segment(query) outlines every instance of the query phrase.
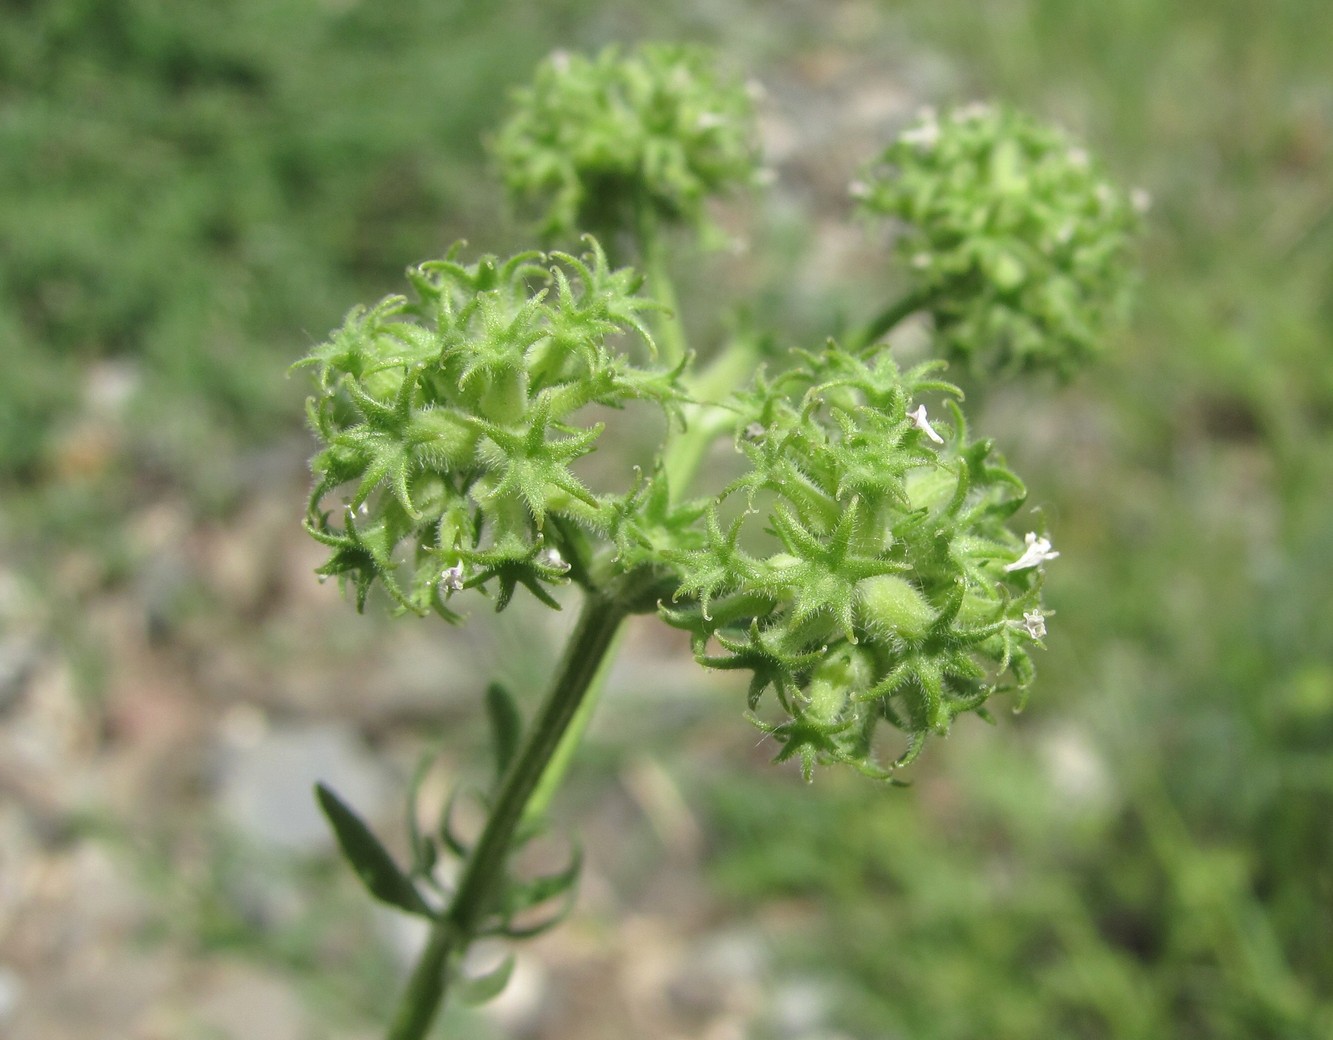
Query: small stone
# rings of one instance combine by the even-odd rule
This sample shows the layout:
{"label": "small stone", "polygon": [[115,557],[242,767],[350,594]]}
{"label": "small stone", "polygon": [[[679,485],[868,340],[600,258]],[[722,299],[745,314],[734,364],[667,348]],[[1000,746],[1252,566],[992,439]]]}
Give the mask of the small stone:
{"label": "small stone", "polygon": [[0,1023],[12,1018],[17,1011],[23,996],[24,986],[22,981],[16,972],[4,965],[0,965]]}
{"label": "small stone", "polygon": [[225,750],[216,794],[223,817],[245,837],[264,848],[295,854],[326,852],[333,840],[311,792],[316,781],[325,782],[370,822],[387,811],[396,797],[395,787],[378,761],[355,740],[349,729],[332,723],[274,728],[247,746],[244,741]]}

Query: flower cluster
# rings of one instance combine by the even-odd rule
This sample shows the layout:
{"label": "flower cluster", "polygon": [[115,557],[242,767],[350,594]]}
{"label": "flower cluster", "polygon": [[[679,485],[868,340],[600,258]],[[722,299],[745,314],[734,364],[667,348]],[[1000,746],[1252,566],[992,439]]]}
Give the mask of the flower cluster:
{"label": "flower cluster", "polygon": [[[961,410],[950,400],[948,422],[929,419],[922,396],[961,397],[956,388],[934,377],[939,362],[901,372],[887,352],[853,353],[831,345],[790,370],[737,396],[738,444],[751,466],[723,495],[742,506],[728,523],[718,508],[710,509],[703,546],[669,554],[682,575],[675,602],[662,608],[666,620],[693,633],[697,659],[709,667],[752,671],[749,696],[752,719],[781,744],[780,759],[798,756],[807,777],[816,762],[844,762],[883,779],[915,756],[928,734],[946,732],[956,714],[979,711],[997,690],[1025,688],[1034,673],[1027,647],[1046,633],[1040,602],[1041,563],[1058,555],[1047,540],[1031,533],[1025,546],[1005,525],[1024,501],[1024,487],[984,441],[969,442]],[[878,754],[876,731],[882,721],[908,734],[907,749],[885,765]],[[745,528],[756,513],[765,513],[770,552],[746,546]],[[760,716],[760,701],[770,688],[781,711],[777,722]]]}
{"label": "flower cluster", "polygon": [[544,234],[558,236],[581,230],[608,233],[615,228],[634,227],[645,205],[657,219],[702,224],[702,200],[753,180],[757,170],[757,150],[751,101],[743,85],[720,76],[709,51],[680,45],[645,45],[626,55],[611,47],[592,58],[557,52],[539,67],[531,85],[515,93],[514,111],[492,141],[508,190],[518,202],[540,209]]}
{"label": "flower cluster", "polygon": [[1124,308],[1130,275],[1127,251],[1146,197],[1136,192],[1130,198],[1113,189],[1089,154],[1061,132],[1008,109],[973,104],[939,118],[929,110],[881,154],[853,189],[866,213],[897,218],[903,226],[897,243],[925,308],[932,314],[942,348],[952,355],[994,371],[1018,368],[1050,368],[1068,375],[1097,350],[1103,327]]}
{"label": "flower cluster", "polygon": [[[354,581],[359,610],[376,578],[401,609],[455,618],[447,603],[457,592],[496,580],[502,608],[520,583],[554,606],[546,585],[586,578],[585,529],[610,529],[625,512],[617,499],[594,496],[570,470],[571,463],[591,451],[603,427],[575,423],[579,410],[592,403],[617,407],[639,398],[671,412],[681,398],[677,372],[634,362],[623,349],[636,341],[650,354],[653,341],[641,315],[654,304],[636,295],[641,280],[630,269],[611,270],[598,244],[590,239],[590,255],[525,253],[502,261],[489,255],[468,266],[457,260],[457,247],[443,260],[424,263],[407,272],[417,298],[390,296],[371,308],[355,308],[336,332],[298,365],[315,367],[317,392],[307,403],[310,423],[323,445],[311,462],[315,480],[305,522],[311,534],[332,550],[319,575]],[[330,511],[326,501],[339,492],[344,498]]]}
{"label": "flower cluster", "polygon": [[[926,738],[1004,689],[1022,693],[1034,676],[1030,650],[1046,636],[1041,568],[1060,555],[1041,531],[1018,537],[1006,524],[1025,502],[1025,488],[985,441],[970,441],[955,386],[938,378],[941,361],[902,371],[876,337],[797,354],[794,366],[771,377],[762,372],[721,406],[689,402],[686,387],[701,387],[672,310],[639,295],[641,276],[612,266],[591,236],[587,256],[533,252],[463,264],[457,254],[408,270],[416,298],[394,296],[356,311],[300,364],[316,369],[309,419],[321,441],[306,526],[332,552],[319,574],[353,582],[359,610],[377,580],[400,609],[454,618],[453,597],[495,582],[502,609],[520,584],[554,607],[549,587],[572,580],[623,615],[653,609],[691,634],[703,665],[751,671],[750,715],[808,775],[818,762],[843,762],[883,779],[916,756]],[[1135,207],[1104,184],[1087,156],[1060,134],[1006,111],[973,106],[940,119],[928,114],[884,153],[862,190],[864,208],[904,222],[900,244],[921,284],[888,315],[926,308],[951,353],[992,366],[1070,368],[1092,350],[1096,327],[1124,293],[1123,259]],[[544,203],[549,233],[590,225],[633,232],[639,220],[700,220],[703,197],[753,175],[754,155],[747,94],[711,71],[704,51],[657,45],[590,59],[559,55],[546,61],[494,143],[514,193]],[[647,400],[684,427],[622,494],[593,494],[571,467],[593,450],[603,428],[586,420],[588,405],[616,406]],[[700,443],[732,423],[749,467],[716,498],[684,501],[665,478],[687,484]],[[885,755],[881,723],[906,734],[906,746]],[[651,316],[673,363],[655,362]]]}
{"label": "flower cluster", "polygon": [[[331,554],[317,573],[353,586],[359,611],[376,583],[400,611],[457,619],[455,597],[493,586],[501,610],[520,585],[554,608],[553,586],[573,581],[585,594],[568,642],[529,726],[503,687],[486,693],[496,768],[480,833],[466,838],[453,827],[451,802],[430,834],[410,809],[411,864],[403,868],[337,794],[320,786],[317,796],[349,861],[375,899],[430,921],[431,933],[391,1028],[403,1040],[424,1038],[448,990],[486,1000],[506,985],[513,959],[475,979],[462,972],[469,946],[483,935],[526,936],[553,925],[572,905],[580,858],[537,878],[515,869],[513,853],[531,839],[587,721],[620,627],[630,615],[655,611],[689,635],[701,665],[749,673],[748,716],[809,779],[816,765],[838,762],[888,782],[963,712],[986,716],[991,696],[1009,692],[1022,707],[1049,619],[1041,598],[1045,565],[1061,556],[1041,527],[1020,537],[1010,526],[1027,493],[988,440],[972,440],[943,360],[901,370],[881,337],[908,314],[929,313],[941,351],[985,369],[1071,369],[1094,352],[1097,333],[1125,296],[1127,244],[1138,207],[1109,187],[1086,154],[1061,134],[1007,111],[973,106],[941,119],[928,114],[879,157],[859,190],[867,213],[895,218],[915,285],[840,345],[793,353],[789,367],[754,373],[759,357],[776,358],[776,332],[742,327],[697,373],[665,253],[670,222],[708,231],[704,201],[758,174],[751,104],[744,87],[717,74],[706,51],[671,45],[583,58],[558,53],[543,64],[492,143],[511,195],[539,210],[546,235],[599,232],[609,247],[632,241],[647,278],[613,264],[590,234],[585,255],[531,252],[463,263],[458,250],[407,271],[413,292],[358,309],[302,362],[316,377],[307,415],[319,442],[305,527]],[[666,415],[664,442],[626,489],[597,494],[577,475],[604,431],[591,415],[640,401]],[[746,465],[716,496],[687,498],[711,443],[733,436]],[[436,875],[440,855],[458,858],[457,883],[447,892]]]}

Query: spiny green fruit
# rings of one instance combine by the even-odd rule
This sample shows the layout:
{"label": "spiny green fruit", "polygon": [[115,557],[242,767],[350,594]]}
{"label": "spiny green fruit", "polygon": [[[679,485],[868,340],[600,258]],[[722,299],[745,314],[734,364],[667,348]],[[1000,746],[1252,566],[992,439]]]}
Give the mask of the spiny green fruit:
{"label": "spiny green fruit", "polygon": [[919,305],[931,315],[941,350],[980,371],[995,373],[1020,369],[1051,369],[1068,376],[1098,352],[1106,328],[1124,312],[1131,283],[1130,248],[1147,200],[1143,192],[1122,193],[1089,154],[1062,131],[1007,108],[973,104],[939,116],[929,109],[870,165],[853,188],[864,213],[897,221],[897,251],[905,263]]}
{"label": "spiny green fruit", "polygon": [[376,580],[403,610],[455,617],[448,603],[461,590],[499,581],[498,606],[503,607],[519,583],[554,606],[545,586],[582,578],[583,529],[610,529],[626,512],[615,498],[592,495],[569,467],[593,449],[603,426],[576,418],[588,404],[620,407],[632,400],[646,400],[671,413],[683,397],[676,373],[624,353],[637,336],[642,355],[652,355],[652,338],[640,315],[656,306],[637,295],[641,280],[632,270],[611,268],[596,241],[589,239],[589,255],[525,253],[503,260],[489,255],[466,265],[451,254],[408,271],[416,299],[392,295],[370,308],[355,308],[332,337],[297,365],[314,367],[316,392],[307,404],[311,425],[323,445],[311,461],[315,482],[307,510],[306,528],[332,551],[320,574],[354,582],[359,609]]}
{"label": "spiny green fruit", "polygon": [[757,139],[751,99],[744,85],[720,72],[715,56],[704,48],[651,43],[626,52],[610,46],[593,58],[558,51],[538,67],[531,84],[514,93],[513,110],[491,143],[509,193],[519,205],[537,211],[543,234],[556,238],[587,230],[607,237],[616,229],[634,228],[645,212],[661,222],[705,225],[704,201],[755,181],[759,169]]}
{"label": "spiny green fruit", "polygon": [[918,640],[924,636],[935,616],[935,612],[921,592],[907,580],[895,575],[878,575],[861,581],[856,587],[858,623],[868,632],[881,639],[890,639],[895,636],[907,640]]}
{"label": "spiny green fruit", "polygon": [[[912,760],[930,733],[945,734],[958,713],[983,710],[990,696],[1005,689],[1021,693],[1034,675],[1029,650],[1046,633],[1040,599],[1041,565],[1059,554],[1036,532],[1021,540],[1007,525],[1026,497],[1023,485],[985,441],[970,441],[961,410],[950,401],[949,420],[930,420],[924,398],[960,397],[957,388],[935,377],[939,362],[901,372],[886,349],[849,352],[831,343],[821,352],[801,352],[798,364],[770,381],[762,375],[731,403],[737,415],[737,443],[750,466],[723,494],[745,496],[746,508],[725,530],[712,511],[702,547],[665,554],[681,576],[674,603],[663,608],[665,619],[694,633],[697,658],[708,667],[749,670],[752,720],[780,744],[779,760],[797,756],[807,778],[817,762],[844,762],[872,776],[892,779],[894,770]],[[876,732],[882,722],[905,732],[908,746],[890,762],[881,761]],[[763,557],[746,550],[745,528],[762,518],[780,550]],[[760,710],[769,690],[777,704]]]}

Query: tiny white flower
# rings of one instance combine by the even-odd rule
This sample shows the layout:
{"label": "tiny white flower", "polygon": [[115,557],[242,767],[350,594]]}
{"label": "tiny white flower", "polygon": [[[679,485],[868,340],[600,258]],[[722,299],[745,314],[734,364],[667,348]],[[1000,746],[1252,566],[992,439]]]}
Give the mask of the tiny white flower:
{"label": "tiny white flower", "polygon": [[927,252],[919,252],[912,256],[911,263],[914,268],[920,269],[924,269],[930,266],[932,259],[931,254]]}
{"label": "tiny white flower", "polygon": [[932,149],[938,141],[941,131],[937,122],[932,118],[904,131],[900,135],[900,140],[906,143],[915,145],[926,151]]}
{"label": "tiny white flower", "polygon": [[1053,551],[1051,542],[1046,538],[1038,535],[1034,532],[1028,532],[1025,537],[1026,548],[1018,559],[1004,567],[1005,572],[1010,572],[1035,567],[1048,560],[1056,558],[1061,554],[1057,551]]}
{"label": "tiny white flower", "polygon": [[1146,214],[1151,207],[1152,201],[1150,193],[1144,189],[1137,187],[1131,190],[1130,195],[1131,206],[1136,213],[1140,215]]}
{"label": "tiny white flower", "polygon": [[537,554],[536,563],[540,566],[560,571],[568,571],[571,567],[563,558],[558,549],[551,547],[546,547]]}
{"label": "tiny white flower", "polygon": [[466,572],[461,562],[453,565],[444,571],[439,580],[440,587],[449,593],[462,591],[466,578]]}
{"label": "tiny white flower", "polygon": [[1046,635],[1047,630],[1043,613],[1039,610],[1024,612],[1022,626],[1033,639],[1041,639]]}
{"label": "tiny white flower", "polygon": [[938,444],[943,444],[944,440],[932,426],[927,417],[926,407],[923,403],[917,407],[915,411],[907,413],[907,418],[932,441]]}
{"label": "tiny white flower", "polygon": [[1083,169],[1088,167],[1090,163],[1090,156],[1086,150],[1077,146],[1069,148],[1066,152],[1066,159],[1073,166],[1077,168]]}
{"label": "tiny white flower", "polygon": [[991,106],[985,102],[975,101],[956,109],[953,114],[953,119],[957,122],[963,122],[983,119],[989,116],[992,111]]}

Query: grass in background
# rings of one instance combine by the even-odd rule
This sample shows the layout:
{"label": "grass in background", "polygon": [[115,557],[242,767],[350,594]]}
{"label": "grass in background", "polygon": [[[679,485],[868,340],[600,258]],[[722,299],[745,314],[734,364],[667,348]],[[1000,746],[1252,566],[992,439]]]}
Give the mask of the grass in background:
{"label": "grass in background", "polygon": [[380,295],[408,263],[499,221],[499,198],[479,177],[482,131],[494,124],[509,86],[559,39],[576,5],[546,4],[517,18],[465,3],[309,4],[248,0],[224,6],[134,0],[113,6],[77,0],[11,6],[0,18],[0,73],[5,105],[0,127],[0,320],[10,375],[0,389],[0,479],[29,479],[75,465],[51,439],[75,418],[91,363],[116,362],[142,384],[135,404],[148,435],[136,446],[179,480],[222,448],[255,445],[289,422],[302,396],[282,379],[289,361],[339,321],[350,300]]}

